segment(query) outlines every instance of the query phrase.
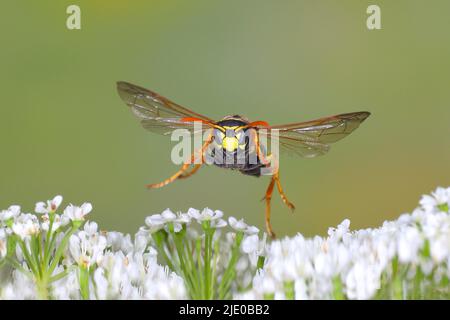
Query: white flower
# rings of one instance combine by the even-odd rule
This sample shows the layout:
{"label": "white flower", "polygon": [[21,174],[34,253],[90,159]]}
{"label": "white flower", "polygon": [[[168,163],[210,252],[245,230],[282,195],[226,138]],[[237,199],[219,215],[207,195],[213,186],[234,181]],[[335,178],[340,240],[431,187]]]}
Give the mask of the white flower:
{"label": "white flower", "polygon": [[0,211],[0,220],[1,222],[5,222],[10,219],[13,218],[17,217],[20,213],[21,208],[17,205],[12,205],[6,210],[4,210]]}
{"label": "white flower", "polygon": [[329,277],[333,274],[333,271],[335,266],[333,263],[332,265],[331,256],[332,255],[321,252],[319,252],[314,258],[314,266],[317,273],[319,275],[330,278]]}
{"label": "white flower", "polygon": [[242,241],[242,248],[243,252],[248,253],[254,252],[258,250],[259,246],[259,237],[256,235],[252,235],[247,237]]}
{"label": "white flower", "polygon": [[380,283],[380,274],[372,264],[367,263],[363,261],[358,261],[353,267],[348,274],[345,280],[347,291],[347,295],[350,299],[354,299],[365,300],[370,298],[374,295],[375,291],[379,289]]}
{"label": "white flower", "polygon": [[420,234],[418,230],[414,227],[405,227],[407,228],[402,228],[399,234],[397,242],[397,246],[399,261],[405,263],[412,263],[417,261],[418,257],[419,250],[423,244],[423,239]]}
{"label": "white flower", "polygon": [[430,195],[424,195],[420,201],[420,205],[423,207],[426,212],[434,212],[443,211],[441,206],[446,205],[447,212],[450,207],[450,188],[445,188],[439,187]]}
{"label": "white flower", "polygon": [[445,234],[447,235],[442,235],[436,238],[431,242],[430,246],[430,250],[431,256],[435,261],[439,263],[445,261],[445,259],[450,259],[450,233]]}
{"label": "white flower", "polygon": [[137,252],[143,253],[146,249],[149,243],[149,239],[147,235],[141,234],[138,232],[135,236],[133,249],[136,253]]}
{"label": "white flower", "polygon": [[71,204],[65,208],[64,212],[64,216],[68,218],[69,220],[74,221],[84,221],[87,214],[91,212],[93,206],[89,203],[84,203],[81,207],[75,206]]}
{"label": "white flower", "polygon": [[[71,299],[80,300],[80,289],[77,271],[74,270],[70,272],[65,277],[52,283],[51,294],[52,292],[52,298],[59,300],[67,300]],[[53,275],[59,274],[59,273],[64,271],[64,268],[62,266],[58,266],[55,270]]]}
{"label": "white flower", "polygon": [[149,227],[148,232],[152,233],[164,228],[168,231],[167,223],[173,223],[174,231],[178,232],[182,229],[182,225],[190,222],[190,217],[186,214],[181,213],[177,214],[173,213],[170,209],[166,209],[160,214],[155,214],[147,217],[145,220],[146,225]]}
{"label": "white flower", "polygon": [[121,251],[125,253],[130,253],[133,249],[133,244],[131,240],[131,236],[129,234],[125,235],[119,232],[111,231],[113,232],[108,232],[106,233],[107,243],[108,247],[111,247],[112,251]]}
{"label": "white flower", "polygon": [[349,219],[345,219],[336,227],[338,228],[330,228],[328,229],[328,233],[329,237],[335,239],[333,240],[338,240],[343,239],[344,236],[349,233],[350,221]]}
{"label": "white flower", "polygon": [[212,220],[210,225],[212,228],[216,228],[216,229],[225,227],[227,226],[227,222],[226,221],[222,219],[217,219],[219,220]]}
{"label": "white flower", "polygon": [[0,230],[0,257],[2,258],[6,256],[7,252],[7,235],[4,229],[2,227]]}
{"label": "white flower", "polygon": [[11,273],[11,281],[8,283],[0,287],[0,298],[10,300],[27,300],[36,299],[37,296],[36,291],[36,287],[32,279],[28,277],[22,272],[18,270],[13,270]]}
{"label": "white flower", "polygon": [[249,255],[249,258],[252,265],[255,266],[257,265],[258,259],[261,256],[265,256],[266,254],[266,243],[267,235],[268,234],[264,233],[263,238],[260,240],[257,234],[254,234],[246,236],[243,240],[241,246],[243,252]]}
{"label": "white flower", "polygon": [[168,269],[156,264],[156,259],[153,257],[155,253],[151,253],[150,259],[138,253],[124,255],[123,252],[107,252],[94,273],[95,292],[94,296],[98,299],[186,299],[187,295],[183,279],[173,273],[169,273]]}
{"label": "white flower", "polygon": [[[55,214],[53,220],[52,230],[50,231],[54,232],[60,228],[62,226],[64,226],[69,222],[68,219],[64,219],[60,216],[61,215]],[[44,214],[42,217],[43,222],[42,222],[41,226],[44,231],[48,231],[48,230],[50,227],[50,219],[48,214]]]}
{"label": "white flower", "polygon": [[214,211],[208,208],[203,209],[201,213],[199,212],[201,211],[191,208],[190,208],[187,213],[190,217],[198,221],[198,222],[207,221],[211,221],[216,220],[222,218],[223,214],[223,212],[219,210]]}
{"label": "white flower", "polygon": [[36,203],[35,210],[36,213],[44,214],[53,213],[57,210],[61,203],[62,203],[63,197],[59,195],[57,195],[51,200],[47,200],[47,203],[41,202]]}
{"label": "white flower", "polygon": [[78,232],[78,233],[71,236],[69,242],[69,249],[72,257],[78,265],[89,269],[91,265],[95,263],[99,264],[103,256],[103,251],[105,250],[107,243],[106,237],[96,232],[97,228],[97,224],[94,222],[87,222],[84,227],[84,230]]}
{"label": "white flower", "polygon": [[264,277],[261,283],[261,291],[265,294],[275,294],[276,288],[276,284],[273,278],[271,277]]}
{"label": "white flower", "polygon": [[150,229],[145,229],[150,233],[152,233],[157,231],[163,228],[166,222],[165,219],[162,218],[160,214],[154,214],[156,215],[152,215],[145,218],[145,223],[149,228]]}
{"label": "white flower", "polygon": [[31,214],[20,214],[15,220],[12,226],[12,231],[16,234],[23,240],[31,236],[36,235],[39,233],[40,229],[40,225],[36,216]]}
{"label": "white flower", "polygon": [[259,231],[259,229],[253,226],[250,226],[246,224],[243,220],[244,219],[238,220],[231,216],[228,220],[230,227],[239,232],[243,232],[250,235],[253,234],[257,234]]}

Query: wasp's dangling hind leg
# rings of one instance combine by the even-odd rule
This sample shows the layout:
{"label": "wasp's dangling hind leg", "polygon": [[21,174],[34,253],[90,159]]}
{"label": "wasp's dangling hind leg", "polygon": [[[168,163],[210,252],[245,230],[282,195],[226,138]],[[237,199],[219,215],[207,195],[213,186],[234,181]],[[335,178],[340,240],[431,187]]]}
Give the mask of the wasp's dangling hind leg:
{"label": "wasp's dangling hind leg", "polygon": [[283,190],[281,184],[279,177],[278,169],[272,177],[263,199],[266,201],[266,207],[265,220],[267,233],[273,238],[277,237],[273,231],[270,221],[271,211],[271,200],[275,183],[277,186],[278,191],[283,202],[293,211],[295,207],[288,199]]}
{"label": "wasp's dangling hind leg", "polygon": [[276,236],[272,229],[270,221],[271,209],[271,200],[275,182],[274,176],[272,176],[264,198],[266,203],[265,221],[267,233],[268,233],[270,237],[275,238]]}
{"label": "wasp's dangling hind leg", "polygon": [[287,197],[282,188],[281,183],[279,177],[279,172],[278,170],[274,176],[273,176],[275,180],[277,187],[278,191],[283,202],[286,205],[290,208],[292,212],[296,209],[295,208],[294,204],[289,201]]}

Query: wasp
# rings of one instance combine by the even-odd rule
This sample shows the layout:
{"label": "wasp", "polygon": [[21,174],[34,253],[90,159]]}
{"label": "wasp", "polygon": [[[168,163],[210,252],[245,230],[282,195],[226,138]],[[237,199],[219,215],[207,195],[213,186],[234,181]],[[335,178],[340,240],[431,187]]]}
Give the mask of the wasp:
{"label": "wasp", "polygon": [[[175,103],[164,97],[150,90],[125,82],[117,82],[117,89],[121,98],[139,119],[143,127],[152,132],[169,136],[175,129],[185,129],[194,134],[200,131],[205,134],[206,138],[201,147],[193,152],[189,160],[184,162],[179,170],[168,178],[158,183],[148,184],[147,188],[154,189],[163,187],[179,179],[185,179],[195,174],[206,161],[208,155],[213,159],[212,163],[219,167],[236,170],[246,175],[260,177],[263,170],[270,168],[270,181],[265,193],[265,224],[267,232],[272,238],[276,237],[270,222],[271,212],[271,200],[275,186],[283,202],[291,210],[295,209],[294,204],[289,201],[281,185],[278,162],[273,152],[269,153],[260,141],[277,138],[279,149],[303,157],[314,157],[327,153],[331,144],[345,137],[355,130],[370,114],[369,112],[355,112],[326,117],[310,121],[271,126],[265,121],[250,121],[244,117],[237,115],[227,116],[218,121],[214,120]],[[222,161],[231,159],[233,161]]]}

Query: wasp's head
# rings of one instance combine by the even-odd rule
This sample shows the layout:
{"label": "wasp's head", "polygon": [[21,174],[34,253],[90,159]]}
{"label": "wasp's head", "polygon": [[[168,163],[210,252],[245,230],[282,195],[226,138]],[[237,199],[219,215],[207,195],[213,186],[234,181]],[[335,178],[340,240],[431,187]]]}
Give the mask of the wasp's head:
{"label": "wasp's head", "polygon": [[245,134],[244,130],[233,127],[224,127],[223,130],[219,129],[215,129],[214,135],[214,139],[217,144],[219,148],[223,148],[226,152],[232,153],[240,149],[245,149],[246,143]]}
{"label": "wasp's head", "polygon": [[233,116],[231,117],[227,117],[220,121],[215,124],[217,125],[214,129],[214,140],[218,148],[224,150],[229,153],[234,153],[239,149],[244,150],[246,146],[246,126],[248,122],[238,116]]}

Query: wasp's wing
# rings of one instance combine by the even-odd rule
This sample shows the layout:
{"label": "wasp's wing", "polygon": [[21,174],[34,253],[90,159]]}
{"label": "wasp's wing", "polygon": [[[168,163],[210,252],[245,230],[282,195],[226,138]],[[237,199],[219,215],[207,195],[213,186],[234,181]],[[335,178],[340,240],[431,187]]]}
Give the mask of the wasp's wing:
{"label": "wasp's wing", "polygon": [[[118,92],[123,101],[129,106],[132,111],[141,121],[142,126],[149,131],[165,135],[169,134],[176,129],[186,129],[192,132],[198,127],[192,122],[188,122],[181,120],[186,117],[192,117],[200,119],[205,123],[213,123],[212,119],[194,112],[171,101],[147,89],[125,82],[117,82],[117,88]],[[198,131],[210,128],[207,126],[202,126]]]}
{"label": "wasp's wing", "polygon": [[[353,112],[319,119],[311,121],[284,125],[272,126],[271,129],[278,129],[280,150],[282,150],[305,157],[313,157],[325,154],[329,149],[329,145],[345,137],[355,130],[370,114],[369,112]],[[270,138],[275,135],[275,131],[269,130],[260,130],[260,136]]]}

